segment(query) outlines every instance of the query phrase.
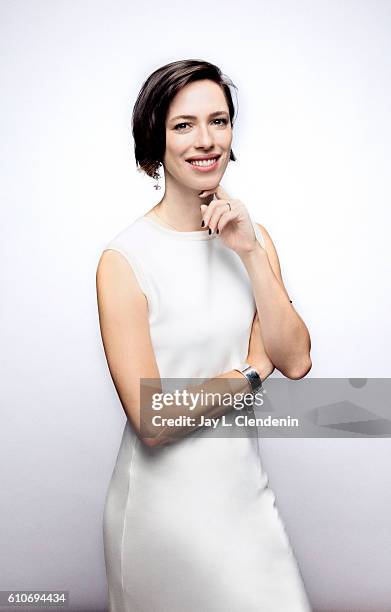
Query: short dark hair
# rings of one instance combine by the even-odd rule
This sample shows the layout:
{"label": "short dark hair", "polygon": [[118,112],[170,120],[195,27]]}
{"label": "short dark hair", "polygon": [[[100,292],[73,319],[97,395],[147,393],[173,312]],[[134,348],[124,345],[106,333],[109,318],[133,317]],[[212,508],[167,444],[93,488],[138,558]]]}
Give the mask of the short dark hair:
{"label": "short dark hair", "polygon": [[[172,62],[157,69],[146,79],[142,86],[133,109],[132,120],[132,130],[134,142],[136,164],[139,170],[154,178],[158,177],[157,171],[163,160],[166,145],[165,130],[165,120],[170,103],[177,93],[186,85],[191,82],[203,79],[210,79],[222,87],[228,105],[231,125],[232,127],[234,121],[235,109],[231,95],[230,86],[237,89],[231,80],[215,65],[203,60],[190,59]],[[231,149],[230,160],[237,161]]]}

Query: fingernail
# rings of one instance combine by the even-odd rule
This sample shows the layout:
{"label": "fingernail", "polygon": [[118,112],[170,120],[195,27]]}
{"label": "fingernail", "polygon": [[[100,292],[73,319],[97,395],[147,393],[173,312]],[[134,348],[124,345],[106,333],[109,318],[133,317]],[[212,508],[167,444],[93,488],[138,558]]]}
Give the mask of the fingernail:
{"label": "fingernail", "polygon": [[209,229],[208,232],[209,230],[209,235],[211,235],[211,232],[212,234],[210,227]]}
{"label": "fingernail", "polygon": [[205,224],[204,219],[201,224],[201,227],[204,227]]}
{"label": "fingernail", "polygon": [[219,229],[217,229],[216,232],[216,234],[219,234]]}

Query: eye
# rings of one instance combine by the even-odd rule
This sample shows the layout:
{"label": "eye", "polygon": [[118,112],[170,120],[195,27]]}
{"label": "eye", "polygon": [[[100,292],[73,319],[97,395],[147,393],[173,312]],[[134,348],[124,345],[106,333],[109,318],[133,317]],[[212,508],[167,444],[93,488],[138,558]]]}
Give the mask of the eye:
{"label": "eye", "polygon": [[179,126],[183,126],[188,124],[186,123],[181,123],[176,125],[175,125],[174,129],[176,130],[180,129],[178,130],[183,129]]}
{"label": "eye", "polygon": [[[175,124],[174,130],[179,131],[183,129],[183,128],[179,126],[191,125],[189,123],[185,122],[184,123],[180,123],[176,125]],[[225,118],[218,118],[212,121],[220,121],[224,124],[226,125],[228,122],[229,121]]]}
{"label": "eye", "polygon": [[222,121],[224,125],[225,123],[225,126],[228,122],[228,120],[224,118],[218,118],[214,120],[217,121]]}

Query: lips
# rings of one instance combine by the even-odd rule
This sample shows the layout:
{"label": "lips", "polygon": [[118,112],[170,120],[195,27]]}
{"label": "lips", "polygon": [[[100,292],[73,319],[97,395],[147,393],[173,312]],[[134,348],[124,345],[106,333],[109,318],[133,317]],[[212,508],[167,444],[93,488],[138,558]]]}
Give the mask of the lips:
{"label": "lips", "polygon": [[211,162],[205,163],[193,163],[190,161],[186,162],[190,165],[193,172],[202,173],[208,172],[212,172],[218,168],[219,164],[219,158],[208,158],[210,159],[208,160],[212,159],[216,160]]}
{"label": "lips", "polygon": [[220,154],[209,154],[209,155],[197,157],[192,157],[185,160],[190,163],[192,161],[201,161],[211,159],[218,159],[220,156]]}

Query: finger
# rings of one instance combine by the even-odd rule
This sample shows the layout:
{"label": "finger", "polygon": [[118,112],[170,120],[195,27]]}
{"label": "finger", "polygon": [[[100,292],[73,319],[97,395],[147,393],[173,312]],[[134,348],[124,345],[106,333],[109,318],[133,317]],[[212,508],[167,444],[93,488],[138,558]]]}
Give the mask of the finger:
{"label": "finger", "polygon": [[219,186],[217,186],[213,188],[208,190],[205,190],[199,193],[199,197],[206,197],[215,193],[218,187]]}
{"label": "finger", "polygon": [[209,225],[208,224],[217,204],[217,200],[213,200],[210,204],[201,204],[200,206],[201,210],[202,218],[205,223],[205,225]]}
{"label": "finger", "polygon": [[224,207],[226,207],[227,202],[218,200],[214,200],[207,208],[206,212],[203,214],[203,218],[205,225],[210,227],[214,231],[217,225],[218,220],[224,211]]}
{"label": "finger", "polygon": [[199,194],[199,197],[205,197],[209,195],[214,194],[217,199],[225,199],[229,200],[230,198],[229,194],[224,190],[220,184],[218,186],[212,189],[206,190],[205,190]]}
{"label": "finger", "polygon": [[223,187],[219,184],[215,192],[215,197],[218,199],[228,200],[230,199],[230,195],[225,191]]}
{"label": "finger", "polygon": [[207,227],[209,223],[213,210],[212,211],[211,205],[202,204],[200,205],[201,213],[202,217],[203,227]]}
{"label": "finger", "polygon": [[237,218],[239,213],[237,211],[231,210],[232,211],[227,210],[227,211],[223,213],[220,217],[218,222],[218,226],[219,232],[223,231],[227,224],[234,220],[236,218]]}

